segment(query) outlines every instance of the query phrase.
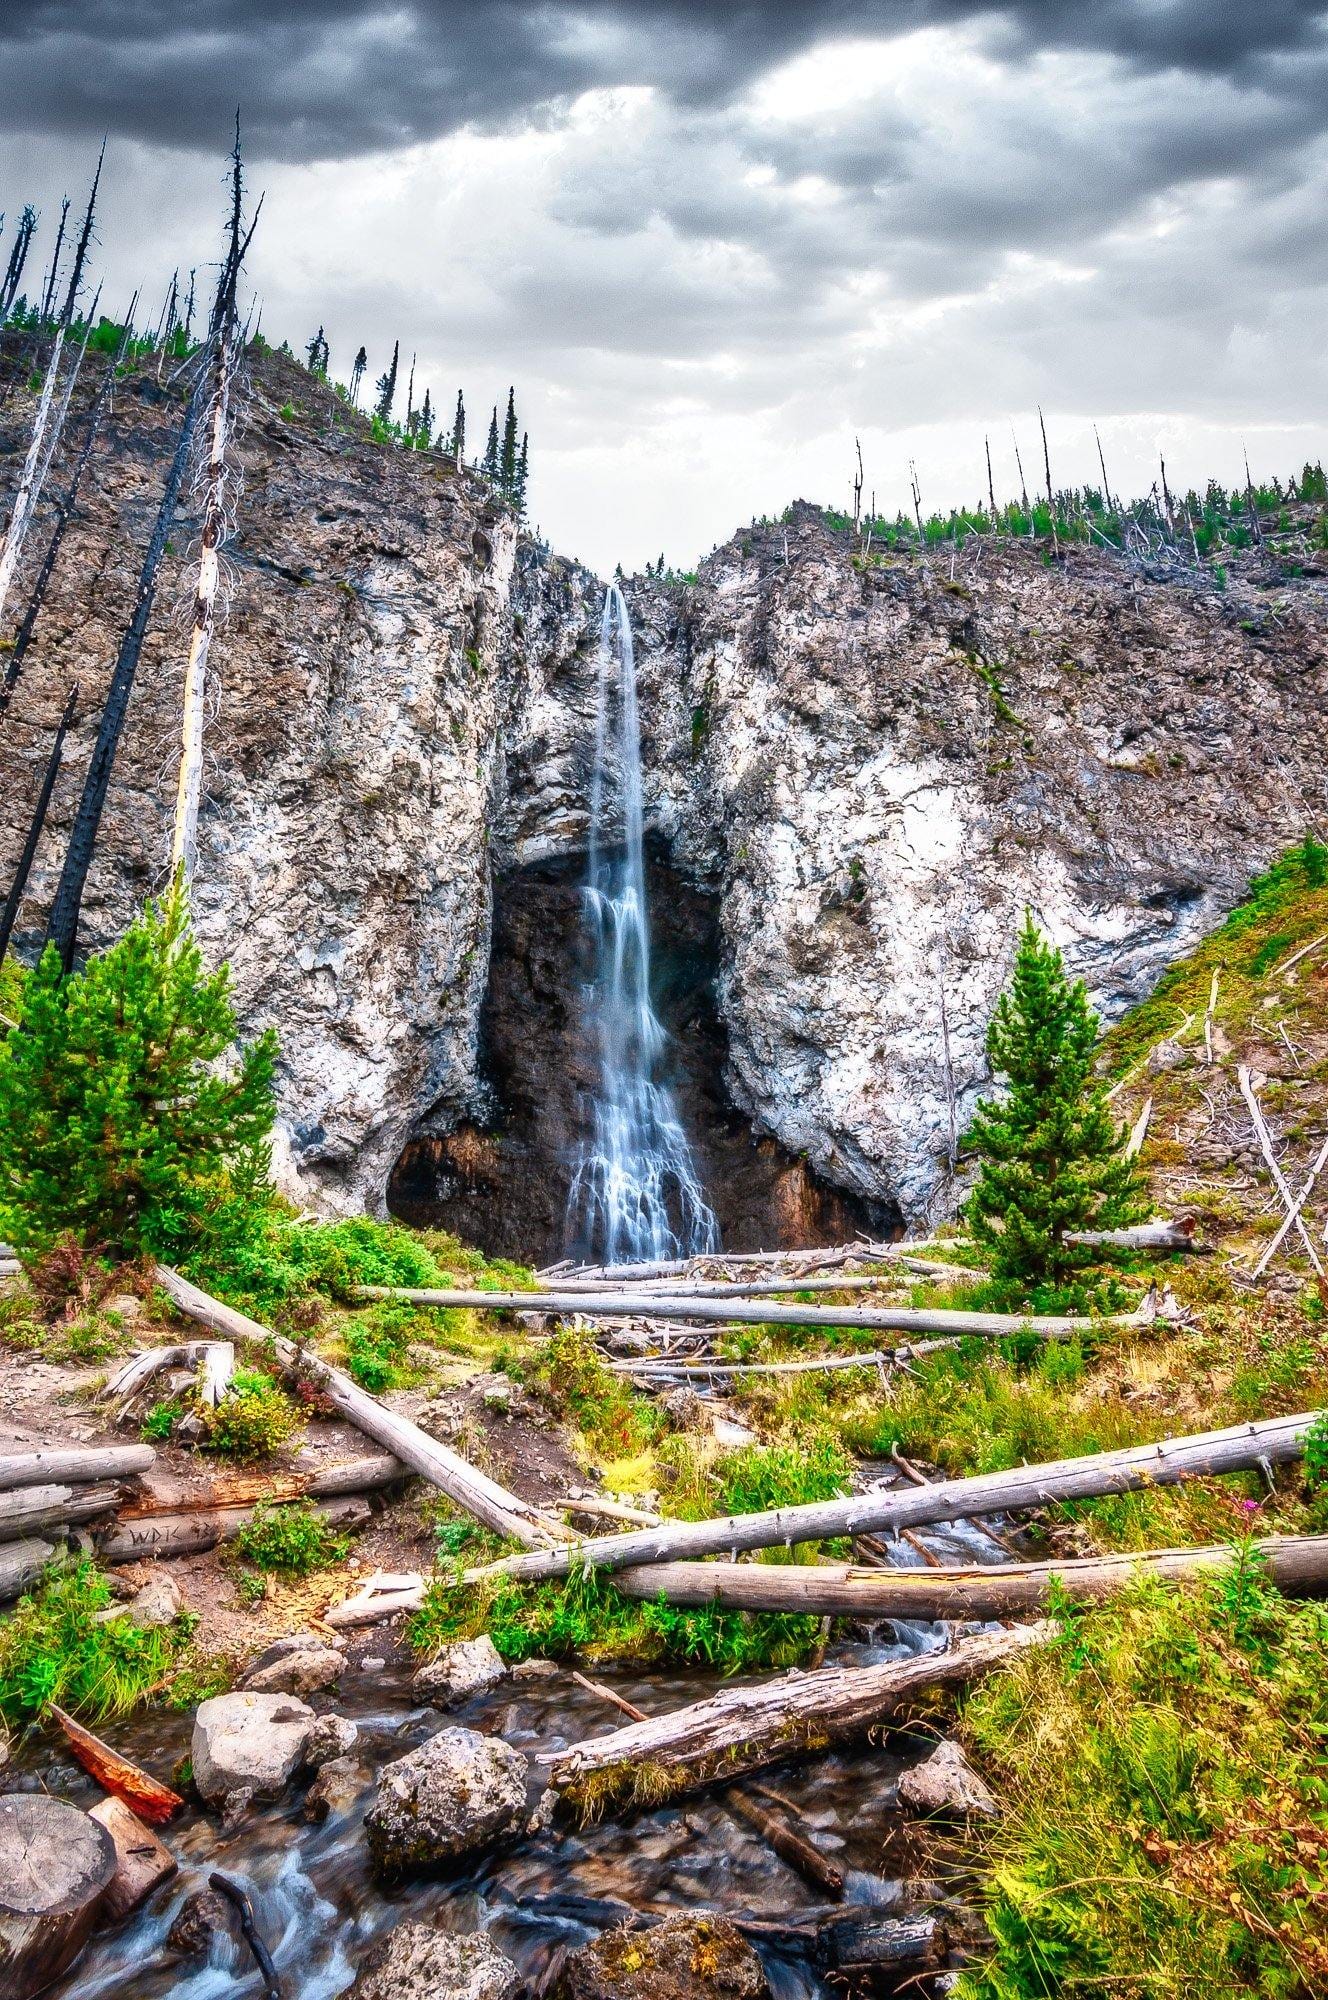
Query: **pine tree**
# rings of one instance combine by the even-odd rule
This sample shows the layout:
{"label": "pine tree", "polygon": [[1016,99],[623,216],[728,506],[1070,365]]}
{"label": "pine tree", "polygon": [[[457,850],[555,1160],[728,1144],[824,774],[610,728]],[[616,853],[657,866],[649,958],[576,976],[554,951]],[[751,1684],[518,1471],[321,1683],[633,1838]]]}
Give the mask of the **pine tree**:
{"label": "pine tree", "polygon": [[353,406],[358,406],[359,393],[367,364],[367,353],[365,347],[361,345],[354,360],[349,388],[349,400]]}
{"label": "pine tree", "polygon": [[518,456],[518,430],[513,387],[509,387],[509,395],[503,430],[498,472],[500,486],[503,493],[508,499],[515,499],[516,495]]}
{"label": "pine tree", "polygon": [[493,480],[498,480],[500,469],[500,450],[497,406],[494,406],[484,455],[481,465],[483,474]]}
{"label": "pine tree", "polygon": [[518,514],[524,516],[526,505],[526,496],[528,480],[528,433],[523,432],[517,461],[514,496]]}
{"label": "pine tree", "polygon": [[405,427],[407,433],[413,433],[415,426],[416,414],[414,400],[414,391],[416,360],[416,355],[412,353],[408,382]]}
{"label": "pine tree", "polygon": [[399,361],[399,342],[395,342],[393,355],[389,370],[377,380],[378,398],[375,413],[379,420],[384,423],[389,422],[395,395]]}
{"label": "pine tree", "polygon": [[994,1072],[1009,1081],[1006,1097],[979,1104],[966,1141],[983,1163],[967,1209],[976,1238],[991,1249],[993,1276],[1026,1287],[1063,1284],[1088,1263],[1101,1260],[1099,1250],[1066,1242],[1067,1233],[1128,1224],[1142,1213],[1139,1173],[1123,1152],[1124,1136],[1106,1109],[1105,1087],[1091,1076],[1099,1025],[1082,980],[1070,982],[1059,950],[1047,941],[1026,912],[1011,983],[999,999],[986,1041]]}
{"label": "pine tree", "polygon": [[329,345],[325,336],[324,326],[320,324],[316,334],[306,347],[307,364],[311,373],[325,377],[328,372],[330,358]]}
{"label": "pine tree", "polygon": [[427,388],[416,428],[416,440],[420,448],[428,450],[432,440],[434,420],[430,392]]}
{"label": "pine tree", "polygon": [[232,1172],[262,1167],[273,1115],[272,1082],[277,1047],[271,1030],[235,1055],[236,1020],[227,969],[207,975],[189,927],[184,896],[175,891],[161,908],[150,907],[114,945],[70,978],[51,947],[24,985],[19,1026],[0,1047],[0,1120],[10,1137],[0,1167],[0,1228],[24,1251],[41,1252],[68,1230],[85,1246],[102,1245],[123,1254],[174,1258],[183,1253],[230,1193]]}
{"label": "pine tree", "polygon": [[463,393],[458,390],[451,443],[452,455],[456,458],[458,465],[464,464],[466,437],[466,416]]}

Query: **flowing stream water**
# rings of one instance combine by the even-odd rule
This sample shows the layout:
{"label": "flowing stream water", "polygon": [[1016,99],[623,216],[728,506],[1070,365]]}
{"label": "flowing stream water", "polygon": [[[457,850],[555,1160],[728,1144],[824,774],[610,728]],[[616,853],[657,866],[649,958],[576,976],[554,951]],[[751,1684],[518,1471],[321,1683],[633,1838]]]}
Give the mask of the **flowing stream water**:
{"label": "flowing stream water", "polygon": [[[383,1888],[370,1871],[362,1824],[376,1772],[445,1725],[458,1724],[505,1737],[530,1759],[532,1809],[541,1787],[536,1755],[618,1727],[622,1718],[560,1671],[551,1678],[512,1678],[446,1717],[412,1699],[409,1665],[370,1668],[349,1668],[335,1696],[313,1696],[312,1706],[352,1716],[358,1724],[359,1793],[320,1826],[304,1821],[300,1788],[275,1805],[257,1806],[232,1830],[191,1802],[164,1834],[181,1870],[120,1926],[99,1931],[70,1975],[50,1992],[60,2000],[254,2000],[262,1986],[240,1937],[221,1933],[203,1959],[183,1959],[167,1946],[167,1934],[186,1896],[220,1868],[247,1889],[280,1974],[283,2000],[333,2000],[349,1991],[368,1946],[403,1920],[424,1920],[461,1933],[485,1928],[518,1966],[535,1996],[550,1992],[567,1952],[620,1922],[628,1910],[712,1908],[785,1923],[824,1900],[713,1793],[578,1831],[554,1827],[444,1878]],[[909,1873],[906,1828],[893,1802],[897,1775],[931,1747],[921,1736],[821,1755],[781,1770],[769,1780],[796,1807],[804,1828],[846,1872],[844,1904],[905,1915],[919,1888]],[[33,1729],[17,1748],[8,1787],[39,1786],[86,1808],[100,1791],[47,1733]],[[153,1712],[100,1732],[117,1747],[162,1778],[189,1752],[190,1715]],[[947,1635],[940,1624],[887,1622],[833,1648],[836,1662],[863,1664],[939,1648]],[[622,1670],[606,1678],[643,1709],[665,1711],[714,1692],[714,1677],[697,1672]],[[830,2000],[831,1991],[800,1946],[758,1941],[775,2000]],[[1001,1560],[1001,1551],[979,1530],[962,1523],[924,1531],[926,1542],[946,1563]],[[893,1552],[902,1567],[924,1558],[903,1542]]]}
{"label": "flowing stream water", "polygon": [[716,1218],[705,1198],[672,1092],[660,1073],[667,1039],[651,1000],[649,920],[644,859],[644,813],[635,656],[628,605],[616,583],[607,590],[601,624],[585,906],[593,953],[593,973],[584,998],[599,1044],[599,1082],[569,1198],[569,1235],[595,1259],[608,1263],[648,1260],[711,1251],[720,1245]]}

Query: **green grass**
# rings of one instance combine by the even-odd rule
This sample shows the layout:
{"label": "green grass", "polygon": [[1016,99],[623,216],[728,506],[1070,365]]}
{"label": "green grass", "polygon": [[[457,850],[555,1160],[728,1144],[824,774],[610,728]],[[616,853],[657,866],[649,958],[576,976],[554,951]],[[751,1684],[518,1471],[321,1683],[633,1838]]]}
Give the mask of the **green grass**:
{"label": "green grass", "polygon": [[1328,1990],[1328,1681],[1328,1609],[1288,1603],[1268,1584],[1249,1552],[1236,1552],[1230,1571],[1191,1591],[1141,1582],[1109,1605],[1080,1616],[1063,1604],[1060,1641],[1032,1652],[969,1698],[963,1721],[968,1742],[1002,1795],[1004,1814],[981,1859],[991,1950],[959,1983],[962,2000],[1070,2000],[1070,1996],[1141,1993],[1162,2000],[1223,2000],[1242,1994],[1297,2000]]}
{"label": "green grass", "polygon": [[193,1620],[184,1616],[165,1626],[142,1630],[126,1616],[99,1622],[97,1614],[113,1603],[110,1582],[85,1559],[71,1565],[53,1566],[0,1626],[0,1715],[13,1726],[41,1713],[50,1701],[95,1721],[129,1712],[168,1684],[185,1661]]}

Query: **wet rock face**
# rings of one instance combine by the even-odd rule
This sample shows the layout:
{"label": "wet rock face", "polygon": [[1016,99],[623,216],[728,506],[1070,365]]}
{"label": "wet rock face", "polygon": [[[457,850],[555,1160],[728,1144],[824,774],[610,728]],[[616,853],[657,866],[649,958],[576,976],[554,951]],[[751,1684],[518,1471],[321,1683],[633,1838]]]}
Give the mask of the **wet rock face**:
{"label": "wet rock face", "polygon": [[1045,924],[1108,1017],[1132,1003],[1243,894],[1250,878],[1323,814],[1325,786],[1320,737],[1328,692],[1325,584],[1267,574],[1253,558],[1223,591],[1138,578],[1114,555],[1075,547],[1050,564],[1035,546],[970,544],[955,556],[862,563],[811,509],[794,510],[789,526],[752,530],[703,564],[698,588],[684,593],[634,587],[631,596],[649,741],[651,816],[690,875],[715,885],[722,909],[718,1004],[728,1035],[728,1077],[737,1105],[836,1184],[900,1205],[912,1221],[947,1204],[951,1148],[987,1078],[983,1039],[1025,905]]}
{"label": "wet rock face", "polygon": [[727,1920],[677,1916],[643,1932],[613,1931],[572,1953],[564,1965],[562,1992],[565,2000],[768,2000],[769,1988],[758,1955]]}
{"label": "wet rock face", "polygon": [[386,1876],[428,1873],[495,1846],[516,1830],[526,1817],[526,1758],[500,1738],[487,1738],[465,1728],[447,1728],[410,1753],[383,1768],[364,1825],[375,1866]]}
{"label": "wet rock face", "polygon": [[[536,1263],[590,1250],[569,1216],[569,1197],[599,1073],[599,1049],[581,997],[592,970],[582,904],[583,855],[503,875],[496,880],[490,976],[481,1014],[480,1069],[489,1091],[487,1119],[412,1145],[399,1164],[389,1188],[389,1207],[406,1220],[443,1226],[489,1252]],[[715,998],[720,946],[717,900],[683,880],[657,848],[647,866],[656,1008],[669,1039],[663,1064],[727,1248],[754,1249],[845,1240],[857,1230],[889,1231],[897,1220],[888,1205],[863,1203],[826,1182],[733,1109],[725,1090],[727,1039]]]}

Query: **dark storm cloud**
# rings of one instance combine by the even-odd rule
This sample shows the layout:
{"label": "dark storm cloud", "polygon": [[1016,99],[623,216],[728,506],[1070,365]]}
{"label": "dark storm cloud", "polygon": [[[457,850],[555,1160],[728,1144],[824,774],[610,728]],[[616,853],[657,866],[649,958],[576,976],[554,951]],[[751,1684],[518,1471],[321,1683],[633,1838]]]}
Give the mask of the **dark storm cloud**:
{"label": "dark storm cloud", "polygon": [[[11,129],[119,136],[210,151],[239,103],[253,156],[295,160],[353,155],[435,138],[464,124],[538,123],[559,101],[596,84],[653,85],[681,105],[704,106],[728,101],[770,67],[835,35],[900,33],[927,25],[985,24],[1011,60],[1051,48],[1106,52],[1148,72],[1176,69],[1255,84],[1288,99],[1322,95],[1322,75],[1302,58],[1323,47],[1322,9],[1292,0],[1023,0],[1002,9],[976,0],[768,0],[764,5],[717,6],[697,0],[567,0],[565,5],[526,0],[208,0],[35,0],[0,17],[0,114]],[[867,154],[843,165],[852,175],[871,171]]]}

